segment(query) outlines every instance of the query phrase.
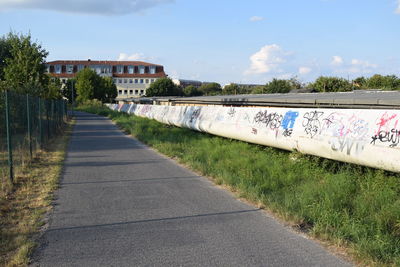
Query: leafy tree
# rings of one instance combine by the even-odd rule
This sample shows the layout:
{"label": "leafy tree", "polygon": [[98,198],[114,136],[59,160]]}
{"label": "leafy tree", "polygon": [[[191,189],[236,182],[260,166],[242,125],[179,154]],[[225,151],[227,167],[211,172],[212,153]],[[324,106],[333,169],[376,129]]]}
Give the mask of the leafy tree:
{"label": "leafy tree", "polygon": [[291,92],[289,91],[293,89],[293,87],[292,83],[288,80],[280,79],[275,79],[275,77],[272,81],[266,84],[265,89],[267,93],[286,93]]}
{"label": "leafy tree", "polygon": [[204,83],[199,87],[199,91],[202,92],[203,95],[217,95],[222,93],[222,89],[220,84],[218,83],[212,82],[214,83]]}
{"label": "leafy tree", "polygon": [[111,103],[117,96],[117,88],[113,81],[114,80],[110,77],[103,77],[102,80],[102,88],[103,94],[100,99],[103,103]]}
{"label": "leafy tree", "polygon": [[170,78],[161,78],[159,79],[158,79],[153,83],[150,86],[146,91],[146,96],[169,96],[180,95],[180,93],[177,87]]}
{"label": "leafy tree", "polygon": [[265,86],[259,85],[261,86],[257,86],[252,89],[251,94],[262,94],[266,93],[266,89]]}
{"label": "leafy tree", "polygon": [[353,88],[352,84],[346,80],[342,78],[334,77],[328,77],[320,76],[315,82],[310,85],[313,89],[319,92],[336,92],[351,91]]}
{"label": "leafy tree", "polygon": [[6,50],[8,45],[4,45],[4,42],[8,43],[9,55],[7,51],[3,52],[6,54],[4,72],[4,85],[8,88],[22,94],[29,93],[33,95],[44,96],[48,94],[45,90],[48,88],[48,79],[45,73],[46,68],[45,65],[45,58],[47,57],[48,53],[41,45],[31,40],[30,34],[26,35],[9,33],[3,42],[3,46]]}
{"label": "leafy tree", "polygon": [[1,37],[0,40],[0,81],[3,80],[4,80],[4,69],[6,66],[6,59],[10,58],[11,56],[11,47],[10,43],[5,37]]}
{"label": "leafy tree", "polygon": [[101,94],[98,92],[101,87],[101,78],[100,76],[96,74],[96,72],[89,68],[85,68],[83,69],[77,73],[76,80],[77,101],[82,102],[100,97]]}
{"label": "leafy tree", "polygon": [[366,78],[362,76],[363,77],[359,77],[353,80],[353,86],[357,88],[366,88],[367,79]]}
{"label": "leafy tree", "polygon": [[184,96],[198,96],[202,95],[202,92],[198,90],[199,89],[192,85],[188,85],[190,86],[187,86],[183,88],[183,92]]}
{"label": "leafy tree", "polygon": [[48,99],[61,99],[62,97],[62,85],[60,81],[60,79],[48,76],[47,75],[47,80],[46,85],[47,83],[46,89],[42,91],[41,96],[42,97]]}
{"label": "leafy tree", "polygon": [[383,75],[375,74],[367,80],[366,84],[368,89],[380,89],[391,90],[400,89],[400,80],[397,76],[393,75],[381,76]]}
{"label": "leafy tree", "polygon": [[[76,100],[77,98],[76,81],[75,77],[70,79],[68,79],[65,85],[65,86],[62,87],[62,94],[65,99],[68,99],[68,103],[72,104],[72,99]],[[72,93],[74,94],[73,99],[72,97]]]}
{"label": "leafy tree", "polygon": [[241,94],[242,88],[238,86],[240,85],[238,85],[233,83],[230,84],[225,86],[224,87],[222,90],[222,94],[227,95],[232,95]]}

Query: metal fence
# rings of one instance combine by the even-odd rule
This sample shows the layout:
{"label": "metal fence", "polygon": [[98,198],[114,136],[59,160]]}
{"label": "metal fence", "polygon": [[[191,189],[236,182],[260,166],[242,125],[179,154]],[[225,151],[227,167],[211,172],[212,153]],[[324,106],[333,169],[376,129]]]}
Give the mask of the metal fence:
{"label": "metal fence", "polygon": [[27,95],[22,95],[9,91],[4,91],[0,93],[0,177],[1,189],[14,185],[14,179],[29,162],[35,157],[36,153],[46,146],[53,137],[60,133],[66,125],[67,117],[67,103],[63,100],[47,100]]}

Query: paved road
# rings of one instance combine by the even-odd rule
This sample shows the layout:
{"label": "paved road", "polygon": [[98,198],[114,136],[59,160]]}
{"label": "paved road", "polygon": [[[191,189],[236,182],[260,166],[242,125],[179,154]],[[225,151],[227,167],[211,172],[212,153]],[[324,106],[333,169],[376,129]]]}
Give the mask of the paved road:
{"label": "paved road", "polygon": [[285,228],[264,212],[237,200],[229,193],[215,186],[207,180],[161,156],[135,140],[126,136],[107,119],[93,115],[78,112],[77,121],[70,143],[62,181],[48,229],[43,236],[40,247],[35,253],[33,265],[40,266],[250,266],[345,266],[349,264],[327,252],[319,245]]}

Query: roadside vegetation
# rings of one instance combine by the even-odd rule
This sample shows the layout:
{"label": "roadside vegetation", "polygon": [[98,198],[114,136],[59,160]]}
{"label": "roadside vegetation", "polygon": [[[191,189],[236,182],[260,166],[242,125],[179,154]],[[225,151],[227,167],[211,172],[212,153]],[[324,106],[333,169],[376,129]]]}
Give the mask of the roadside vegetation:
{"label": "roadside vegetation", "polygon": [[[354,90],[369,90],[373,89],[389,91],[394,90],[400,90],[400,78],[395,75],[384,75],[376,74],[370,77],[358,77],[353,80],[349,80],[338,77],[320,76],[314,81],[307,83],[303,83],[295,77],[288,79],[273,79],[264,85],[252,86],[232,83],[222,87],[217,83],[204,83],[198,88],[191,85],[184,87],[177,86],[168,78],[162,78],[160,82],[150,86],[146,93],[147,96],[179,96],[226,95],[249,94],[272,94],[276,93],[303,92],[346,92]],[[159,88],[160,83],[165,85],[163,87]]]}
{"label": "roadside vegetation", "polygon": [[343,248],[362,265],[387,265],[400,266],[400,175],[383,171],[301,154],[214,136],[186,129],[165,125],[156,121],[112,111],[100,104],[94,105],[87,103],[81,110],[110,117],[125,131],[164,154],[174,158],[203,175],[211,177],[218,184],[222,184],[237,192],[239,197],[245,198],[273,212],[299,230],[338,248]]}
{"label": "roadside vegetation", "polygon": [[63,134],[55,138],[42,150],[38,152],[33,160],[22,168],[15,177],[12,191],[4,190],[3,185],[0,189],[0,266],[27,266],[29,263],[29,258],[35,246],[42,227],[46,224],[46,215],[51,208],[51,204],[53,199],[53,193],[58,187],[58,183],[62,168],[65,155],[66,147],[71,127]]}

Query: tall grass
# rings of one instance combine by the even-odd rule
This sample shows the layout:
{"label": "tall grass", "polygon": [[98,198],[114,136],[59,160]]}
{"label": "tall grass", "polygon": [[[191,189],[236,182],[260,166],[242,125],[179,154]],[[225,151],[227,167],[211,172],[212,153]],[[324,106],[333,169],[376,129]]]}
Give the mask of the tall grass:
{"label": "tall grass", "polygon": [[106,108],[91,108],[91,112],[109,116],[123,129],[162,153],[174,158],[207,176],[213,177],[218,184],[225,184],[237,191],[244,197],[262,204],[315,237],[346,248],[359,260],[367,264],[383,264],[400,266],[400,175],[383,171],[306,155],[299,154],[228,139],[162,124],[156,121],[111,111]]}

